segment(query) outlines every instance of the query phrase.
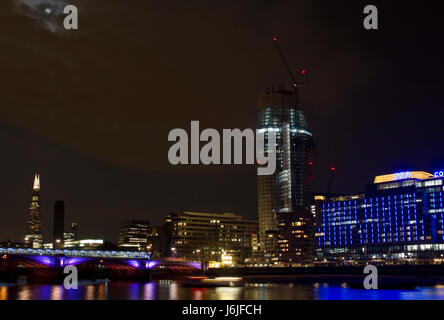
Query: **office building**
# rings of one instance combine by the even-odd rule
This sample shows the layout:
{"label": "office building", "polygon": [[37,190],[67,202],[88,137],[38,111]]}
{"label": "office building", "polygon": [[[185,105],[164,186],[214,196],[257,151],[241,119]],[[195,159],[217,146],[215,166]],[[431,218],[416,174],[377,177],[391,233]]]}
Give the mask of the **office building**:
{"label": "office building", "polygon": [[78,241],[79,239],[79,227],[78,223],[73,222],[72,224],[71,222],[71,226],[68,232],[64,232],[64,241]]}
{"label": "office building", "polygon": [[120,249],[126,250],[130,249],[134,250],[143,251],[147,251],[148,237],[150,234],[150,224],[148,221],[136,220],[129,220],[127,221],[122,221],[120,225],[120,229],[118,241],[118,245]]}
{"label": "office building", "polygon": [[64,246],[64,248],[69,249],[90,250],[97,250],[101,248],[104,244],[104,240],[102,239],[83,239],[81,240],[65,241]]}
{"label": "office building", "polygon": [[367,186],[364,193],[353,195],[337,196],[315,195],[315,203],[313,207],[316,223],[316,252],[315,260],[319,262],[326,261],[347,262],[351,263],[356,262],[378,261],[388,263],[395,263],[418,262],[423,260],[432,261],[441,261],[444,254],[444,222],[443,175],[424,172],[403,172],[376,177],[373,184]]}
{"label": "office building", "polygon": [[180,214],[169,214],[166,220],[166,225],[171,234],[171,255],[175,257],[182,258],[192,261],[210,262],[214,262],[222,264],[232,260],[231,264],[243,264],[245,260],[251,253],[252,236],[258,232],[258,226],[256,221],[244,220],[241,216],[231,213],[208,213],[184,212]]}

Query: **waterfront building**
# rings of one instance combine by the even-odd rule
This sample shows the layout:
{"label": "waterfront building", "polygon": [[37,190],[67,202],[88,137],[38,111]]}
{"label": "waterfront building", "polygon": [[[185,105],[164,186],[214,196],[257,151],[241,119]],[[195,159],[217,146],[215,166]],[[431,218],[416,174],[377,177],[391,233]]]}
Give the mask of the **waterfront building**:
{"label": "waterfront building", "polygon": [[169,214],[166,220],[166,226],[170,230],[171,244],[171,255],[175,257],[182,258],[192,261],[210,262],[211,261],[226,265],[231,261],[231,264],[243,264],[246,258],[250,255],[252,250],[251,245],[253,235],[258,233],[258,228],[257,221],[245,220],[240,216],[232,213],[208,213],[185,212],[178,214]]}
{"label": "waterfront building", "polygon": [[278,245],[280,236],[280,232],[277,230],[267,230],[263,239],[262,254],[263,258],[262,262],[266,265],[273,265],[278,263],[279,261],[279,253],[280,253]]}
{"label": "waterfront building", "polygon": [[425,172],[403,172],[376,177],[373,184],[366,186],[364,193],[340,196],[316,195],[313,207],[316,223],[315,244],[315,261],[358,262],[376,261],[390,263],[400,263],[425,260],[435,262],[443,260],[444,252],[444,209],[443,186],[444,178],[437,173],[435,175]]}
{"label": "waterfront building", "polygon": [[6,248],[23,248],[25,245],[25,243],[14,241],[8,240],[0,243],[0,249],[1,247]]}
{"label": "waterfront building", "polygon": [[56,201],[54,205],[53,229],[53,248],[58,249],[63,248],[64,236],[64,201]]}
{"label": "waterfront building", "polygon": [[96,250],[103,246],[104,244],[104,240],[102,239],[83,239],[81,240],[65,241],[64,246],[64,248],[74,249],[89,250]]}
{"label": "waterfront building", "polygon": [[267,230],[265,240],[260,241],[259,233],[255,234],[252,234],[252,239],[251,243],[252,249],[251,255],[246,259],[247,266],[254,267],[261,267],[269,265],[275,265],[278,261],[278,245],[277,247],[278,231],[276,230]]}
{"label": "waterfront building", "polygon": [[[266,256],[277,254],[278,261],[286,263],[305,264],[310,262],[312,258],[312,222],[310,210],[313,188],[315,152],[314,140],[306,122],[303,110],[299,106],[297,87],[290,85],[278,85],[261,96],[258,103],[259,111],[259,118],[258,131],[264,132],[266,151],[268,147],[268,134],[272,131],[276,133],[276,170],[274,174],[269,176],[258,176],[258,207],[260,236],[262,248]],[[270,234],[274,231],[278,231],[275,248],[269,247],[266,242],[270,243]],[[270,258],[277,263],[274,256]],[[264,262],[269,263],[270,257]]]}
{"label": "waterfront building", "polygon": [[43,242],[42,228],[40,206],[40,174],[35,174],[34,178],[32,198],[30,203],[28,217],[27,222],[27,226],[25,240],[25,246],[33,248],[42,248]]}
{"label": "waterfront building", "polygon": [[171,233],[166,224],[161,226],[155,226],[151,228],[148,237],[147,249],[151,252],[153,259],[155,258],[159,259],[163,257],[169,257],[171,253]]}
{"label": "waterfront building", "polygon": [[64,241],[75,241],[79,240],[79,227],[78,223],[73,222],[72,224],[71,222],[71,226],[68,232],[64,232]]}
{"label": "waterfront building", "polygon": [[258,233],[252,233],[251,236],[251,242],[252,252],[255,253],[259,251],[260,247],[260,245]]}
{"label": "waterfront building", "polygon": [[118,245],[120,249],[126,250],[130,249],[134,250],[143,251],[147,251],[148,241],[148,237],[150,233],[150,225],[149,221],[137,220],[129,220],[125,221],[122,221],[120,225],[120,229],[118,241]]}

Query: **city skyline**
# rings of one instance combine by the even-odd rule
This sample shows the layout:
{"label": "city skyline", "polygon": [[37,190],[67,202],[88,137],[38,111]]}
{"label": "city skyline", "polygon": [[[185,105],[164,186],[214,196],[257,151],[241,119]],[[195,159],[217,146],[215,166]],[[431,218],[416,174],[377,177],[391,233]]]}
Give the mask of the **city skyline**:
{"label": "city skyline", "polygon": [[[266,87],[289,78],[270,39],[276,34],[295,72],[302,66],[307,69],[307,83],[301,94],[302,104],[310,109],[306,115],[317,140],[315,192],[327,191],[328,167],[335,164],[337,172],[333,186],[334,192],[354,192],[378,174],[416,169],[432,172],[444,166],[444,155],[440,148],[441,88],[442,48],[428,22],[433,8],[415,8],[384,4],[380,30],[371,34],[362,28],[362,3],[319,6],[310,2],[290,2],[229,4],[226,9],[212,3],[198,9],[213,21],[203,30],[192,13],[171,13],[167,5],[134,3],[131,19],[117,15],[124,7],[115,1],[110,1],[110,13],[102,17],[96,4],[84,8],[91,14],[83,21],[85,29],[68,38],[47,31],[22,15],[17,15],[8,2],[1,2],[0,8],[8,18],[1,32],[4,39],[5,76],[11,80],[2,87],[0,146],[5,156],[1,158],[2,176],[0,192],[7,199],[0,204],[3,222],[0,228],[0,242],[22,233],[30,195],[29,180],[35,171],[44,177],[45,190],[41,203],[44,234],[50,233],[53,203],[62,198],[66,204],[66,221],[78,221],[85,235],[98,232],[98,237],[114,239],[121,219],[147,219],[158,225],[166,214],[185,210],[234,212],[250,219],[257,219],[256,176],[253,167],[170,167],[167,158],[167,134],[170,129],[184,127],[193,119],[200,120],[205,127],[224,128],[254,128],[256,124],[256,99]],[[155,17],[158,13],[183,25],[183,30],[166,26]],[[121,20],[129,29],[111,29],[106,26]],[[416,25],[403,24],[401,17],[414,17]],[[117,50],[116,41],[131,49],[131,53]],[[21,26],[13,36],[6,31]],[[21,67],[28,71],[26,78],[20,75]],[[228,11],[237,12],[232,18],[226,18]],[[33,52],[25,42],[40,50]],[[45,71],[49,65],[55,65],[50,71]],[[127,70],[141,70],[135,74]]]}
{"label": "city skyline", "polygon": [[[321,194],[314,193],[310,202],[309,220],[302,207],[295,211],[286,210],[277,214],[277,228],[264,230],[266,237],[260,237],[259,224],[263,217],[259,216],[259,221],[246,220],[240,216],[232,213],[221,213],[185,212],[168,214],[162,226],[151,226],[149,221],[133,220],[120,222],[118,243],[114,244],[98,239],[86,239],[78,241],[78,225],[72,222],[70,230],[64,228],[64,202],[59,200],[54,204],[53,243],[42,243],[42,237],[39,205],[41,186],[40,174],[35,173],[26,236],[24,245],[28,248],[41,249],[79,249],[94,252],[106,252],[97,250],[134,250],[154,255],[158,258],[175,257],[193,262],[200,261],[213,268],[224,266],[235,266],[292,265],[305,266],[327,262],[357,264],[370,261],[380,263],[426,262],[433,264],[443,260],[444,244],[444,229],[442,192],[444,170],[432,173],[421,171],[408,171],[376,176],[373,183],[366,185],[365,192],[357,191],[352,194],[325,193]],[[13,250],[25,250],[23,245],[18,249],[17,244],[6,244]],[[309,242],[302,243],[298,235],[303,235]],[[269,235],[277,235],[272,243],[268,241]],[[259,200],[269,195],[258,193]],[[301,227],[301,221],[308,227]]]}
{"label": "city skyline", "polygon": [[344,0],[334,1],[292,0],[171,1],[137,0],[1,0],[0,11],[0,302],[17,310],[17,300],[32,300],[31,312],[46,300],[59,301],[64,313],[71,304],[84,317],[93,313],[80,301],[101,302],[94,310],[104,316],[115,309],[128,314],[139,307],[170,318],[284,318],[305,307],[309,312],[355,316],[387,299],[395,317],[409,306],[396,300],[444,300],[444,151],[442,147],[444,106],[444,27],[441,2]]}
{"label": "city skyline", "polygon": [[[53,205],[54,212],[51,212],[51,220],[50,224],[46,229],[51,230],[45,234],[42,230],[42,217],[40,211],[40,193],[41,189],[40,174],[35,172],[33,181],[32,194],[26,224],[26,231],[24,237],[17,236],[6,239],[2,242],[10,241],[19,243],[23,242],[24,245],[33,248],[43,248],[43,244],[49,244],[58,245],[68,238],[68,240],[75,240],[70,238],[73,234],[73,227],[75,230],[75,236],[79,241],[79,235],[77,230],[78,226],[78,222],[68,222],[65,218],[65,205],[64,201],[60,200],[55,201]],[[103,239],[109,241],[119,245],[123,243],[122,236],[122,224],[131,223],[146,223],[154,228],[163,226],[168,216],[175,213],[170,212],[163,217],[162,222],[158,225],[151,225],[150,220],[127,220],[123,219],[119,220],[119,229],[114,237]],[[227,212],[213,212],[214,215],[232,215],[235,213]],[[94,234],[90,234],[88,239],[97,238]],[[179,213],[187,213],[186,208]],[[148,232],[148,228],[144,231]]]}

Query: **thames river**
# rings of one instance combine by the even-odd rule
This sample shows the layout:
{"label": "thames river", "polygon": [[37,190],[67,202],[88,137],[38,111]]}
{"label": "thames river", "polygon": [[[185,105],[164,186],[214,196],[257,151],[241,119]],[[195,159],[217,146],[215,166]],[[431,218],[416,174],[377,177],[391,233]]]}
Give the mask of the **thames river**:
{"label": "thames river", "polygon": [[330,285],[321,283],[309,284],[247,284],[242,287],[192,288],[184,287],[173,281],[160,280],[146,283],[111,282],[107,281],[80,282],[78,290],[66,290],[60,285],[47,285],[13,284],[0,283],[0,300],[444,300],[444,286],[420,287],[415,290],[371,290],[351,289],[345,285]]}

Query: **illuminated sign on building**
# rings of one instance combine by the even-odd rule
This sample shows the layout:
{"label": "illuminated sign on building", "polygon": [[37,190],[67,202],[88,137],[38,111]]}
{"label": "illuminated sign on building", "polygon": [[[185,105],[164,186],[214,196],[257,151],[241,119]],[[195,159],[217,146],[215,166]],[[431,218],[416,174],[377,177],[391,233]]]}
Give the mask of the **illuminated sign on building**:
{"label": "illuminated sign on building", "polygon": [[444,171],[436,171],[434,174],[435,177],[444,177]]}
{"label": "illuminated sign on building", "polygon": [[400,180],[407,179],[412,177],[411,172],[403,172],[399,173],[396,173],[394,174],[395,180]]}
{"label": "illuminated sign on building", "polygon": [[[439,177],[440,172],[435,173],[435,175],[433,175],[429,173],[421,171],[411,171],[407,172],[404,172],[385,175],[375,177],[374,183],[376,184],[397,181],[407,179],[411,179],[424,180],[431,179],[436,177],[437,173]],[[443,170],[442,175],[444,178],[444,172]]]}

